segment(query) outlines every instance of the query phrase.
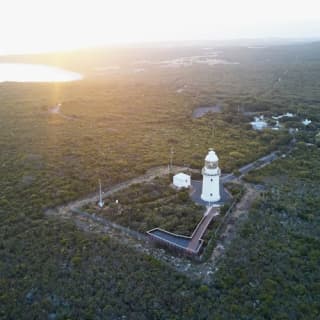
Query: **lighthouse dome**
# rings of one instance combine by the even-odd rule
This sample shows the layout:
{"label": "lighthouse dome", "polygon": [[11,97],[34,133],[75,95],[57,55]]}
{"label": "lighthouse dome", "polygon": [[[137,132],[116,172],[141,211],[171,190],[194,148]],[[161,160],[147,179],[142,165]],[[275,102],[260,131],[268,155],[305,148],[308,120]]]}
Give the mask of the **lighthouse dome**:
{"label": "lighthouse dome", "polygon": [[208,169],[216,169],[218,166],[218,158],[216,154],[213,150],[210,150],[205,158],[205,167]]}
{"label": "lighthouse dome", "polygon": [[206,162],[217,162],[218,160],[218,158],[216,154],[213,150],[210,150],[207,155],[205,159]]}

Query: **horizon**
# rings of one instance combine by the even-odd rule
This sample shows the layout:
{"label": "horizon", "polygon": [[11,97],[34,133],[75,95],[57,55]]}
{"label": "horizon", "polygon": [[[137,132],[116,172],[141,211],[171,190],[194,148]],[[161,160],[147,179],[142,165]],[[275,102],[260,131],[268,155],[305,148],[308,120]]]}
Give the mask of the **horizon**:
{"label": "horizon", "polygon": [[237,46],[242,47],[251,46],[266,46],[289,45],[320,42],[320,37],[307,37],[301,38],[291,37],[268,37],[264,38],[249,38],[227,39],[192,40],[153,41],[135,42],[124,42],[100,44],[101,45],[82,46],[71,48],[66,48],[47,50],[42,50],[1,53],[0,51],[0,57],[13,56],[59,54],[64,54],[82,51],[88,51],[112,49],[122,49],[143,48],[147,49],[154,48],[192,47],[209,45],[213,47],[220,47]]}
{"label": "horizon", "polygon": [[126,0],[104,2],[99,0],[67,1],[58,0],[53,3],[48,0],[31,0],[26,3],[21,3],[17,0],[5,0],[0,15],[0,34],[2,41],[0,48],[0,55],[58,52],[87,48],[147,44],[212,41],[238,41],[250,39],[306,39],[320,38],[320,23],[317,17],[319,5],[315,0],[307,0],[303,3],[292,3],[287,0],[280,3],[274,0],[260,3],[250,0],[245,0],[240,3],[234,3],[230,0],[223,3],[216,1],[202,0],[197,2],[193,0],[187,3],[178,0],[173,3],[167,0],[163,1],[154,1],[140,0],[133,3]]}

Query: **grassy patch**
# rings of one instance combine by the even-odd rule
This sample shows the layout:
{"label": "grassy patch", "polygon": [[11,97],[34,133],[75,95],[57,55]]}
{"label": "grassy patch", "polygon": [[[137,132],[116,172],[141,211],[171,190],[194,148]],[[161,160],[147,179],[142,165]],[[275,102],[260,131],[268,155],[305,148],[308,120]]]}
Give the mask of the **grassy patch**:
{"label": "grassy patch", "polygon": [[[157,178],[150,182],[132,185],[126,189],[116,193],[106,199],[106,206],[101,210],[94,205],[83,208],[89,212],[94,212],[106,218],[119,224],[141,232],[145,232],[155,227],[159,227],[171,232],[189,236],[192,232],[202,217],[205,209],[204,207],[197,205],[189,198],[188,190],[183,190],[177,191],[170,187],[171,181],[167,178]],[[118,205],[115,201],[118,200]]]}

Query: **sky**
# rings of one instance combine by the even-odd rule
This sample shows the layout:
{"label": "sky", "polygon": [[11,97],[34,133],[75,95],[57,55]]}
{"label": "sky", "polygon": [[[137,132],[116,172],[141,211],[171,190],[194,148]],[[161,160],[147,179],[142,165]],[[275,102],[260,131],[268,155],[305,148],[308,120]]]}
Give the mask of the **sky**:
{"label": "sky", "polygon": [[320,0],[314,0],[207,0],[0,0],[0,54],[27,53],[63,50],[85,47],[128,43],[197,40],[221,40],[251,38],[301,38],[320,37]]}

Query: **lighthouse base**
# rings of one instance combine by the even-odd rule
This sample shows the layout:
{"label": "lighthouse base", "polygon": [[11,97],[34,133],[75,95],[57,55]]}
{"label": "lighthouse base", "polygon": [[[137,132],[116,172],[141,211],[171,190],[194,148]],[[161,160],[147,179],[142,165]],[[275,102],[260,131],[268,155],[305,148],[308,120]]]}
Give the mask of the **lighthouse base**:
{"label": "lighthouse base", "polygon": [[203,201],[210,202],[217,202],[221,199],[220,192],[220,177],[217,173],[217,175],[208,175],[204,173],[203,174],[203,178],[202,187],[201,198]]}
{"label": "lighthouse base", "polygon": [[213,203],[211,202],[216,202],[220,201],[221,198],[220,195],[212,196],[209,195],[209,196],[205,194],[201,194],[201,199],[204,201],[209,202]]}
{"label": "lighthouse base", "polygon": [[212,201],[212,200],[208,201],[206,197],[205,200],[202,198],[203,194],[202,189],[202,181],[191,180],[191,185],[192,183],[191,192],[191,198],[195,203],[206,206],[211,205],[218,205],[218,206],[231,202],[232,198],[231,196],[225,189],[222,182],[220,180],[220,187],[219,189],[220,199],[216,201]]}

